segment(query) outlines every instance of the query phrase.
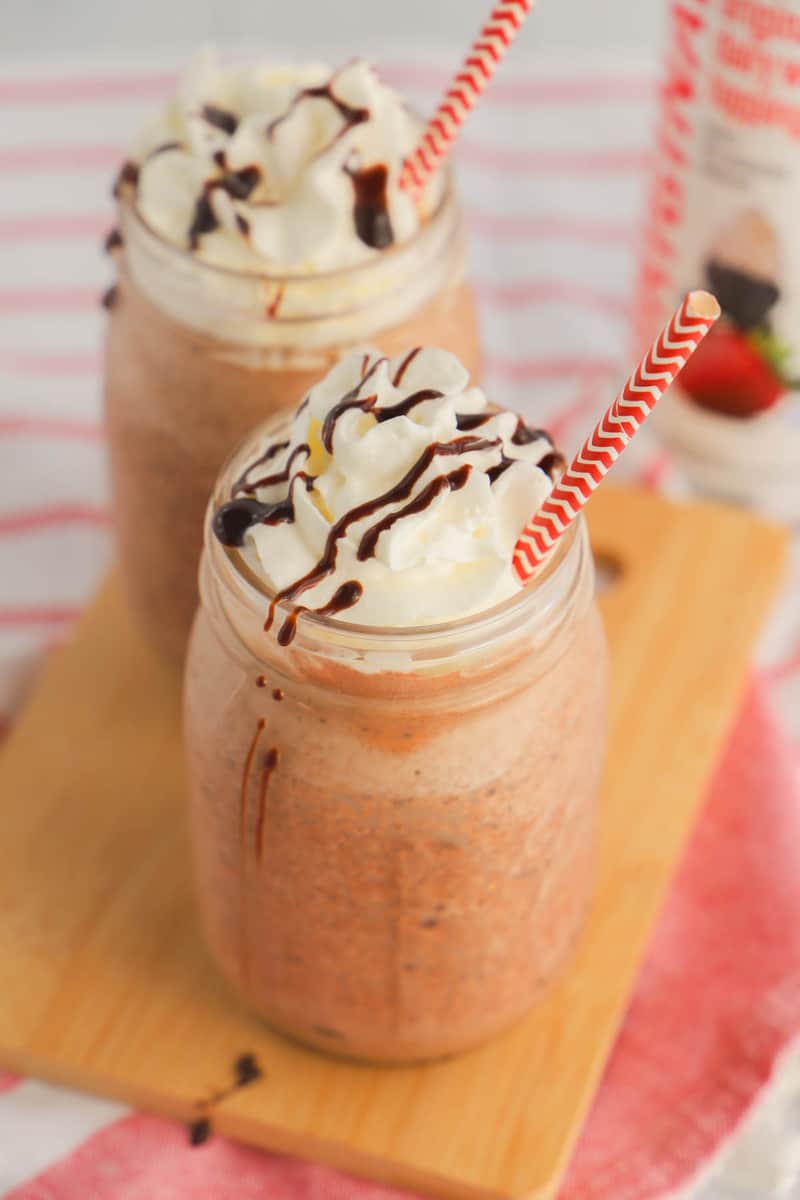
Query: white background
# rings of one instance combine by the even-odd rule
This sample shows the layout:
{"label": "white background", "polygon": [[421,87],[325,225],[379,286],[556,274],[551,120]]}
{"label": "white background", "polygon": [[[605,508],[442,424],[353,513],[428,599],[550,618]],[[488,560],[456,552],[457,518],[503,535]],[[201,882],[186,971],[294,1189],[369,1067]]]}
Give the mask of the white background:
{"label": "white background", "polygon": [[[489,7],[488,0],[125,0],[0,0],[0,53],[30,54],[61,50],[143,50],[181,48],[207,39],[240,43],[256,38],[267,47],[272,43],[300,50],[326,41],[349,45],[354,53],[395,40],[454,41],[460,50],[472,30],[477,30]],[[612,49],[655,49],[660,43],[666,0],[539,0],[535,20],[524,29],[519,42],[528,46]]]}

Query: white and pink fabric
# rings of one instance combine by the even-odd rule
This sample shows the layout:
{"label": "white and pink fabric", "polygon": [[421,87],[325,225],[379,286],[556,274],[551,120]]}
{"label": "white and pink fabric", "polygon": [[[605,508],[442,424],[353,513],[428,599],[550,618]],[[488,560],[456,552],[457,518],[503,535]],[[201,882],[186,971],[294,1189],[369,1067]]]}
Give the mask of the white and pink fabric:
{"label": "white and pink fabric", "polygon": [[[638,1200],[681,1195],[767,1198],[785,1187],[795,1146],[789,1112],[795,1086],[800,1013],[800,571],[796,552],[793,579],[766,633],[750,685],[693,840],[660,920],[625,1023],[564,1184],[560,1200]],[[65,637],[110,560],[110,522],[101,413],[100,354],[104,314],[97,301],[111,274],[100,244],[112,221],[109,180],[141,118],[172,87],[179,62],[84,62],[4,64],[0,58],[0,722],[9,727],[38,663],[50,644]],[[457,149],[471,237],[472,272],[482,311],[489,395],[549,426],[569,453],[577,448],[630,369],[629,306],[652,144],[658,74],[652,61],[528,56],[513,52],[470,118]],[[258,1153],[218,1138],[192,1149],[183,1127],[105,1101],[0,1074],[0,1195],[15,1200],[256,1200],[387,1200],[397,1193],[314,1166]],[[434,111],[453,61],[416,54],[384,61],[384,72],[422,111]],[[680,474],[644,430],[616,470],[649,486],[680,494]],[[731,1138],[736,1193],[696,1184]]]}

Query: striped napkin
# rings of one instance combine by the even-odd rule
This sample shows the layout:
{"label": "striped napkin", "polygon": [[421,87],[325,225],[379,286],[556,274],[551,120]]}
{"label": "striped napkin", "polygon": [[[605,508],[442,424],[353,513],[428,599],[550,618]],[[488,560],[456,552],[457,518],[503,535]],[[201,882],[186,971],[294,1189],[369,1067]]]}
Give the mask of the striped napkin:
{"label": "striped napkin", "polygon": [[[563,1188],[562,1200],[644,1200],[687,1185],[730,1138],[800,1029],[800,626],[800,554],[795,555],[794,581],[764,640],[758,672],[710,794],[709,804],[663,916],[626,1023]],[[178,61],[106,61],[0,64],[0,726],[10,724],[42,652],[66,635],[109,561],[109,510],[100,398],[101,292],[112,274],[99,246],[112,220],[108,181],[143,116],[173,86]],[[658,72],[649,61],[512,54],[470,121],[457,155],[471,236],[471,268],[482,312],[489,396],[545,424],[568,451],[576,447],[629,364],[627,352],[629,302],[651,150]],[[142,1200],[149,1198],[376,1200],[396,1194],[321,1168],[260,1154],[219,1139],[192,1149],[181,1127],[47,1085],[0,1075],[0,1194],[22,1200]],[[423,111],[430,111],[446,78],[448,59],[409,57],[382,61],[382,72]],[[742,1136],[758,1200],[778,1186],[789,1141],[778,1117],[757,1144]],[[681,493],[676,467],[643,433],[619,465],[646,485]]]}

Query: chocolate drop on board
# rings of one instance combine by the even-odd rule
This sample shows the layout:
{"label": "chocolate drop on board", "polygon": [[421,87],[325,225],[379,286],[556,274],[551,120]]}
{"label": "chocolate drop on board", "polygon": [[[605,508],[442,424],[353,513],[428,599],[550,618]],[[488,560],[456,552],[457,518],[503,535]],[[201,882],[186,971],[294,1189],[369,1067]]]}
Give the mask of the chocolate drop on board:
{"label": "chocolate drop on board", "polygon": [[272,690],[272,697],[274,701],[278,702],[284,700],[284,691],[279,687],[277,687]]}
{"label": "chocolate drop on board", "polygon": [[388,171],[386,166],[382,164],[377,165],[358,170],[343,168],[353,184],[355,198],[353,214],[356,232],[360,240],[369,247],[380,250],[389,246],[395,241],[388,209],[388,197],[387,193]]}
{"label": "chocolate drop on board", "polygon": [[234,1065],[235,1085],[237,1089],[242,1088],[254,1082],[263,1078],[263,1071],[259,1065],[254,1054],[246,1053],[239,1056],[235,1061]]}
{"label": "chocolate drop on board", "polygon": [[189,1140],[190,1146],[195,1147],[202,1145],[208,1141],[211,1135],[211,1124],[209,1118],[203,1117],[191,1122],[188,1127]]}

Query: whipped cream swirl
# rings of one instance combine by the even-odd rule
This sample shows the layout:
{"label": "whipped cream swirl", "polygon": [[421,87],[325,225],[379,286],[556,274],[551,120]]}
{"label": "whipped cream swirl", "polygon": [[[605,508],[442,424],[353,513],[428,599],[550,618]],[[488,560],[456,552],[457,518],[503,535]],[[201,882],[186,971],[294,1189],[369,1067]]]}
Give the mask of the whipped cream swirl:
{"label": "whipped cream swirl", "polygon": [[371,626],[418,627],[433,625],[485,611],[521,590],[511,566],[514,545],[525,523],[549,493],[564,461],[545,432],[529,428],[517,414],[489,406],[482,391],[469,385],[469,374],[456,357],[440,349],[418,348],[391,360],[374,351],[348,353],[308,394],[294,416],[287,437],[267,440],[233,487],[232,498],[216,511],[212,528],[222,544],[241,547],[251,568],[291,611],[277,632],[284,645],[293,638],[298,612],[308,609]]}
{"label": "whipped cream swirl", "polygon": [[143,130],[119,176],[116,191],[122,196],[128,188],[143,219],[162,239],[194,253],[202,262],[239,271],[269,270],[274,274],[316,273],[358,265],[389,246],[409,240],[438,206],[443,186],[440,172],[421,196],[414,197],[397,183],[403,161],[419,137],[420,123],[366,62],[357,59],[335,72],[325,65],[220,67],[212,51],[205,51],[196,59],[174,96]]}

